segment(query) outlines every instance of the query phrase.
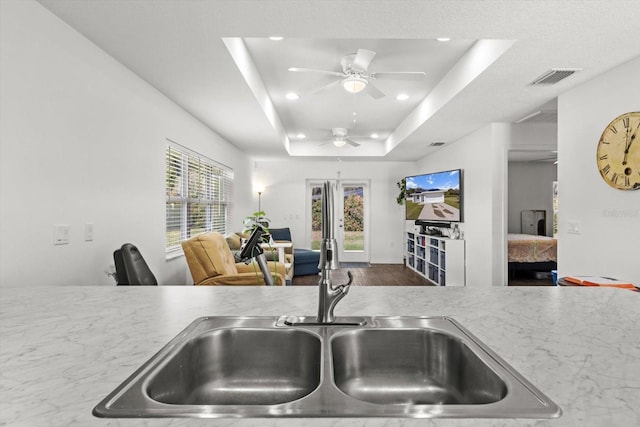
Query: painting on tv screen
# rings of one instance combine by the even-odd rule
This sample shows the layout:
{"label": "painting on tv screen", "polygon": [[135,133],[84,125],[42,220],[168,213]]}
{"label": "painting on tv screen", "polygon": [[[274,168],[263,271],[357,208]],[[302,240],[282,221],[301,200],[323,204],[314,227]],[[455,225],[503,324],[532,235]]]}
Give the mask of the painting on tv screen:
{"label": "painting on tv screen", "polygon": [[461,200],[461,170],[452,170],[406,177],[406,220],[414,220],[457,222],[461,221]]}

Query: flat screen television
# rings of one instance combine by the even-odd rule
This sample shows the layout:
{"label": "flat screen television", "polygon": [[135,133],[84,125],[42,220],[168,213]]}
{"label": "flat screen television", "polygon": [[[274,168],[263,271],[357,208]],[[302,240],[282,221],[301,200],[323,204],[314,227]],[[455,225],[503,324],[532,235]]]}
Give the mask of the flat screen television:
{"label": "flat screen television", "polygon": [[455,169],[406,177],[405,208],[405,215],[407,220],[414,220],[418,222],[450,223],[463,221],[463,182],[461,169]]}

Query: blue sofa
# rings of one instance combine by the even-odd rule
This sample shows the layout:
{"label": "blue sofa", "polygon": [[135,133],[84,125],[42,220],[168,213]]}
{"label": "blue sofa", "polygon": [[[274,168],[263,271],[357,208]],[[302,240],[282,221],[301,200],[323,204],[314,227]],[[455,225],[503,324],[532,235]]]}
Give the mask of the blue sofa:
{"label": "blue sofa", "polygon": [[[294,267],[293,276],[312,275],[318,274],[320,271],[318,267],[320,260],[320,253],[309,249],[303,249],[293,248],[293,269]],[[292,242],[291,233],[289,228],[269,228],[269,231],[274,241],[287,241]]]}

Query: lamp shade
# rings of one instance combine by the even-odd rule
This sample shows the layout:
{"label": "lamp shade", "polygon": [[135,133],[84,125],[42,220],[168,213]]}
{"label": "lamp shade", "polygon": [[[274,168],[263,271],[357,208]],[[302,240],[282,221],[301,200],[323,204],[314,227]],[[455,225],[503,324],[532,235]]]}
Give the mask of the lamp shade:
{"label": "lamp shade", "polygon": [[333,142],[334,146],[339,147],[343,147],[346,143],[346,141],[342,139],[335,139]]}
{"label": "lamp shade", "polygon": [[341,82],[345,90],[351,93],[356,93],[360,92],[366,88],[367,84],[367,80],[359,76],[354,74],[346,78]]}

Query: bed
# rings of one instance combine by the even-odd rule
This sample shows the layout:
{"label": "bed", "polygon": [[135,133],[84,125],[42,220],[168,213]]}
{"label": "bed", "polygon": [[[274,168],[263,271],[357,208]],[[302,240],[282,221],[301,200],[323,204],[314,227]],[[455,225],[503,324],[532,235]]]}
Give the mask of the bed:
{"label": "bed", "polygon": [[508,234],[508,255],[509,277],[514,278],[516,271],[524,270],[531,271],[549,272],[557,268],[557,240],[551,237],[535,235],[521,234]]}

